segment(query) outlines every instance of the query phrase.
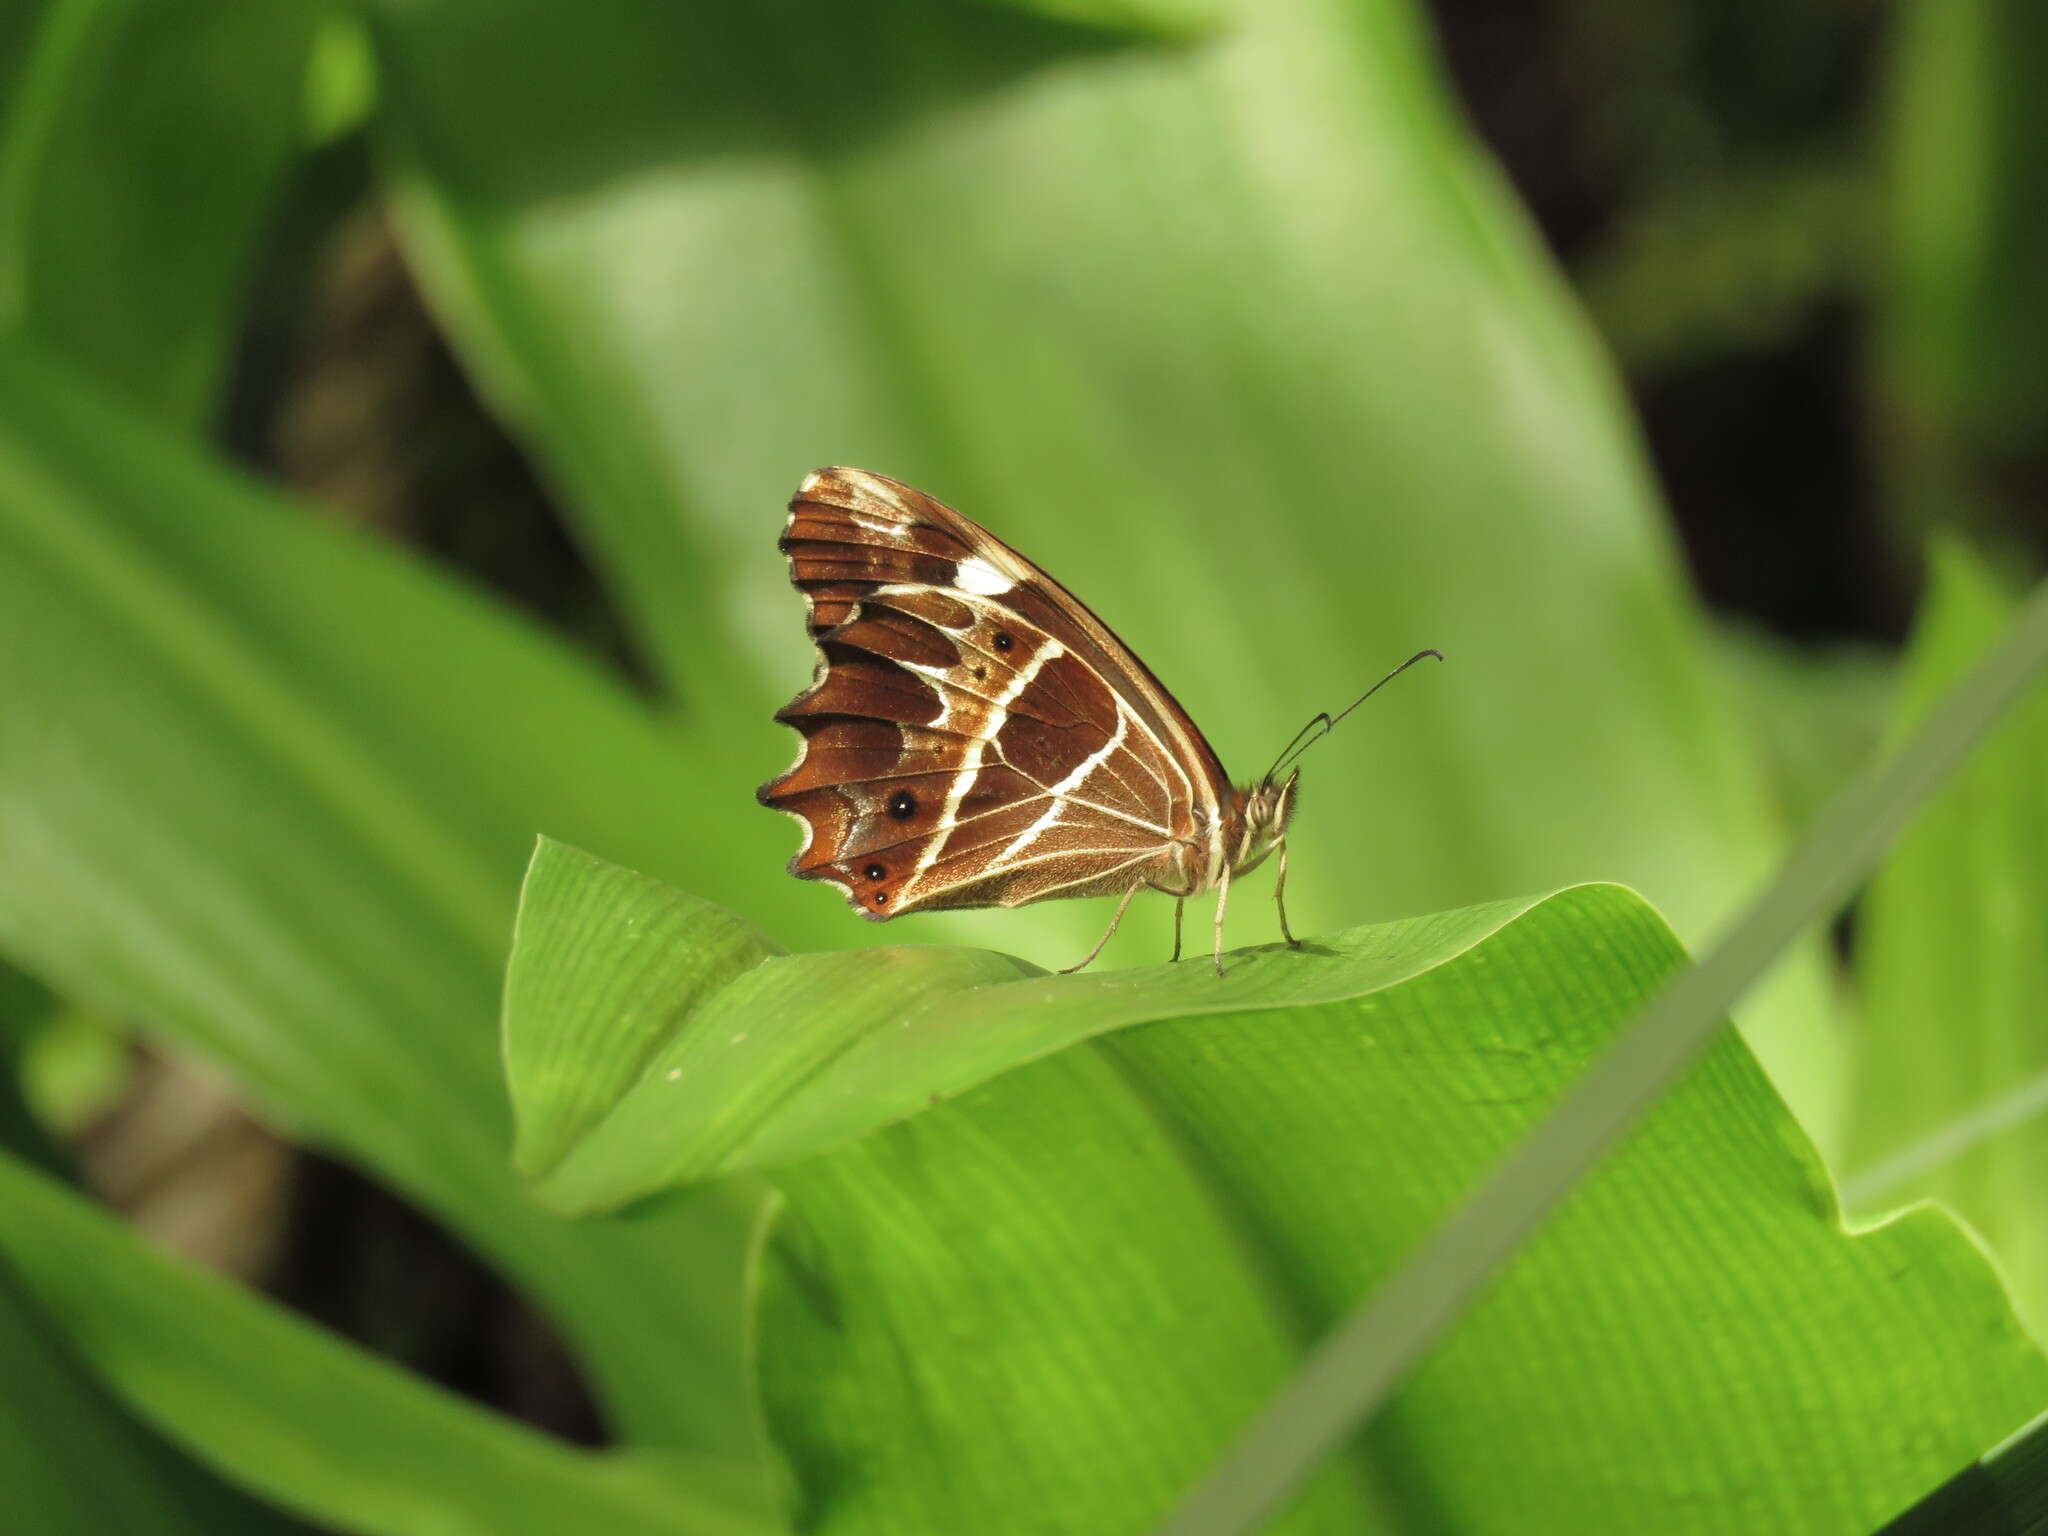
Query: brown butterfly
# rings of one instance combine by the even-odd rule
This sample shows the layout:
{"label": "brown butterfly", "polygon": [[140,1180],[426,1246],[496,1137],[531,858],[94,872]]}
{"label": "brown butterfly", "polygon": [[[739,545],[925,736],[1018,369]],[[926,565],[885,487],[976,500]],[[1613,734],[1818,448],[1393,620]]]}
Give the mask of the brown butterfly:
{"label": "brown butterfly", "polygon": [[952,508],[898,481],[853,468],[820,468],[802,482],[780,541],[821,657],[814,684],[776,714],[804,737],[797,763],[758,791],[760,802],[798,818],[806,833],[789,873],[836,885],[872,921],[921,910],[1017,905],[1057,897],[1122,896],[1108,929],[1075,971],[1099,955],[1138,889],[1151,888],[1176,897],[1174,960],[1180,959],[1180,917],[1186,898],[1215,888],[1214,958],[1219,977],[1228,887],[1277,851],[1276,904],[1290,946],[1283,894],[1300,753],[1350,710],[1311,721],[1255,785],[1233,787],[1205,737],[1148,668],[1075,596],[1022,556]]}

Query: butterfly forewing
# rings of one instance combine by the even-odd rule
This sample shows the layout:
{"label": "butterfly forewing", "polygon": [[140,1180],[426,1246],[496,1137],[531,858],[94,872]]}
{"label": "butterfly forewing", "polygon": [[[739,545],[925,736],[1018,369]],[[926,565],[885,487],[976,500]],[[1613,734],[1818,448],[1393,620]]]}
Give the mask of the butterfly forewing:
{"label": "butterfly forewing", "polygon": [[1221,855],[1217,828],[1230,790],[1213,752],[1170,695],[1103,623],[1036,566],[942,503],[878,474],[831,468],[810,475],[794,501],[782,541],[822,659],[815,684],[777,714],[805,738],[797,764],[760,791],[761,800],[800,819],[807,834],[790,872],[835,883],[871,919],[919,909],[1022,904],[1048,897],[1194,888]]}

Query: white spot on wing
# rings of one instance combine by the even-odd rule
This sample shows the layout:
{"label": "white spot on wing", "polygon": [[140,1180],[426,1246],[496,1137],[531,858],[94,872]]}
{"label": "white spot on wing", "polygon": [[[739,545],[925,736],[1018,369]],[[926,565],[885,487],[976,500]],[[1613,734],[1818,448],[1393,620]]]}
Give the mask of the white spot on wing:
{"label": "white spot on wing", "polygon": [[861,528],[899,542],[909,539],[911,531],[908,525],[882,521],[848,510],[844,513],[852,523]]}
{"label": "white spot on wing", "polygon": [[957,564],[955,582],[961,590],[977,595],[988,596],[998,595],[1009,591],[1016,585],[1013,581],[978,556],[970,556]]}

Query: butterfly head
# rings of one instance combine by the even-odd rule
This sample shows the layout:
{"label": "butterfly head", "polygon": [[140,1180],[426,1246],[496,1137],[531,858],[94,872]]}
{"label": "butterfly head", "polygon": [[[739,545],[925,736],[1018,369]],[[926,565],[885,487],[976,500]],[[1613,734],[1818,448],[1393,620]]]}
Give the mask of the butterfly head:
{"label": "butterfly head", "polygon": [[1269,775],[1259,783],[1237,790],[1238,831],[1231,850],[1232,873],[1241,873],[1259,864],[1284,836],[1295,810],[1300,769],[1296,767],[1287,771],[1283,777]]}

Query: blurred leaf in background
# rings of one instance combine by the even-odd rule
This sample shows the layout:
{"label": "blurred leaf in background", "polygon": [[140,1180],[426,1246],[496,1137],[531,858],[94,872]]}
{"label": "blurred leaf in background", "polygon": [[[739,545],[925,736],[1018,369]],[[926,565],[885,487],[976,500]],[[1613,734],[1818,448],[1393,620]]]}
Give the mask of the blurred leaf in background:
{"label": "blurred leaf in background", "polygon": [[41,1117],[32,1112],[22,1070],[39,1035],[45,1031],[58,1006],[49,991],[5,962],[0,964],[0,1147],[54,1170],[63,1162]]}
{"label": "blurred leaf in background", "polygon": [[[1903,838],[1862,908],[1857,967],[1865,1034],[1846,1189],[1862,1210],[1882,1213],[1913,1199],[1939,1198],[1972,1222],[1996,1252],[2018,1305],[2039,1336],[2048,1338],[2048,1186],[2041,1175],[2048,1152],[2048,868],[2048,696],[2041,696],[2011,719]],[[1903,719],[1920,716],[2004,624],[2014,605],[2001,580],[1957,545],[1943,551],[1906,678]]]}
{"label": "blurred leaf in background", "polygon": [[0,324],[90,368],[96,377],[154,416],[192,428],[208,428],[236,333],[237,315],[285,175],[302,146],[304,73],[322,8],[302,1],[251,6],[211,0],[71,0],[47,6],[17,59],[0,132]]}
{"label": "blurred leaf in background", "polygon": [[24,0],[0,12],[0,99],[12,99],[27,58],[53,0]]}
{"label": "blurred leaf in background", "polygon": [[[706,874],[702,850],[640,812],[689,772],[669,739],[604,674],[482,598],[359,536],[283,507],[54,364],[19,349],[0,357],[0,689],[0,942],[60,991],[155,1028],[229,1066],[275,1121],[369,1165],[503,1264],[546,1303],[604,1384],[618,1421],[654,1442],[729,1449],[750,1441],[737,1372],[736,1300],[754,1199],[713,1194],[658,1219],[576,1232],[535,1210],[514,1183],[493,1027],[503,951],[533,823],[573,826],[594,845],[634,845],[651,864],[685,878]],[[650,1326],[702,1363],[687,1394],[643,1346]]]}
{"label": "blurred leaf in background", "polygon": [[[237,1482],[335,1529],[385,1536],[553,1536],[582,1529],[684,1536],[768,1536],[778,1525],[766,1516],[755,1469],[719,1457],[584,1453],[455,1399],[224,1282],[151,1253],[112,1220],[43,1178],[0,1155],[0,1193],[7,1215],[0,1244],[35,1299],[63,1320],[75,1344],[126,1402]],[[55,1521],[71,1506],[95,1509],[101,1522],[79,1531],[182,1532],[188,1523],[121,1523],[116,1496],[197,1508],[190,1530],[265,1532],[297,1528],[248,1503],[214,1497],[212,1480],[181,1464],[130,1470],[86,1440],[51,1447],[74,1459],[72,1479],[47,1504]],[[7,1486],[31,1499],[41,1492],[23,1479]],[[17,1506],[41,1512],[44,1500]],[[8,1343],[0,1310],[0,1348]]]}
{"label": "blurred leaf in background", "polygon": [[[215,1475],[186,1460],[138,1421],[77,1358],[74,1341],[44,1313],[11,1264],[0,1259],[0,1354],[9,1387],[0,1403],[0,1486],[16,1528],[43,1536],[103,1536],[110,1532],[176,1536],[205,1536],[228,1531],[255,1536],[285,1536],[301,1527],[225,1486]],[[0,1151],[0,1168],[13,1166],[8,1154]]]}
{"label": "blurred leaf in background", "polygon": [[1913,527],[1962,526],[2006,549],[2024,545],[2037,568],[2048,556],[2048,287],[2040,279],[2048,264],[2048,111],[2039,84],[2048,65],[2048,13],[2024,0],[1954,0],[1940,7],[1908,7],[1898,12],[1885,119],[1889,183],[1874,379],[1893,507]]}
{"label": "blurred leaf in background", "polygon": [[1896,690],[1896,663],[1887,651],[1870,643],[1841,641],[1825,646],[1804,645],[1767,634],[1747,624],[1722,627],[1718,653],[1734,684],[1745,719],[1767,765],[1774,798],[1792,825],[1802,828],[1883,744]]}
{"label": "blurred leaf in background", "polygon": [[[2048,256],[2048,126],[2038,82],[2048,55],[2048,19],[2039,8],[2000,0],[1960,0],[1933,13],[1914,8],[1899,13],[1883,99],[1887,184],[1872,380],[1888,505],[1910,528],[1961,526],[1989,559],[1953,539],[1942,545],[1913,641],[1901,714],[1916,716],[2011,610],[2015,575],[2048,562],[2048,527],[2041,494],[2048,455],[2048,307],[2039,275]],[[2040,1175],[2048,1057],[2041,1028],[2048,887],[2048,730],[2038,702],[2013,719],[1904,841],[1866,903],[1857,968],[1867,1021],[1845,1186],[1858,1208],[1882,1211],[1915,1196],[1938,1196],[1963,1214],[1990,1242],[2037,1337],[2048,1324],[2048,1201]]]}

